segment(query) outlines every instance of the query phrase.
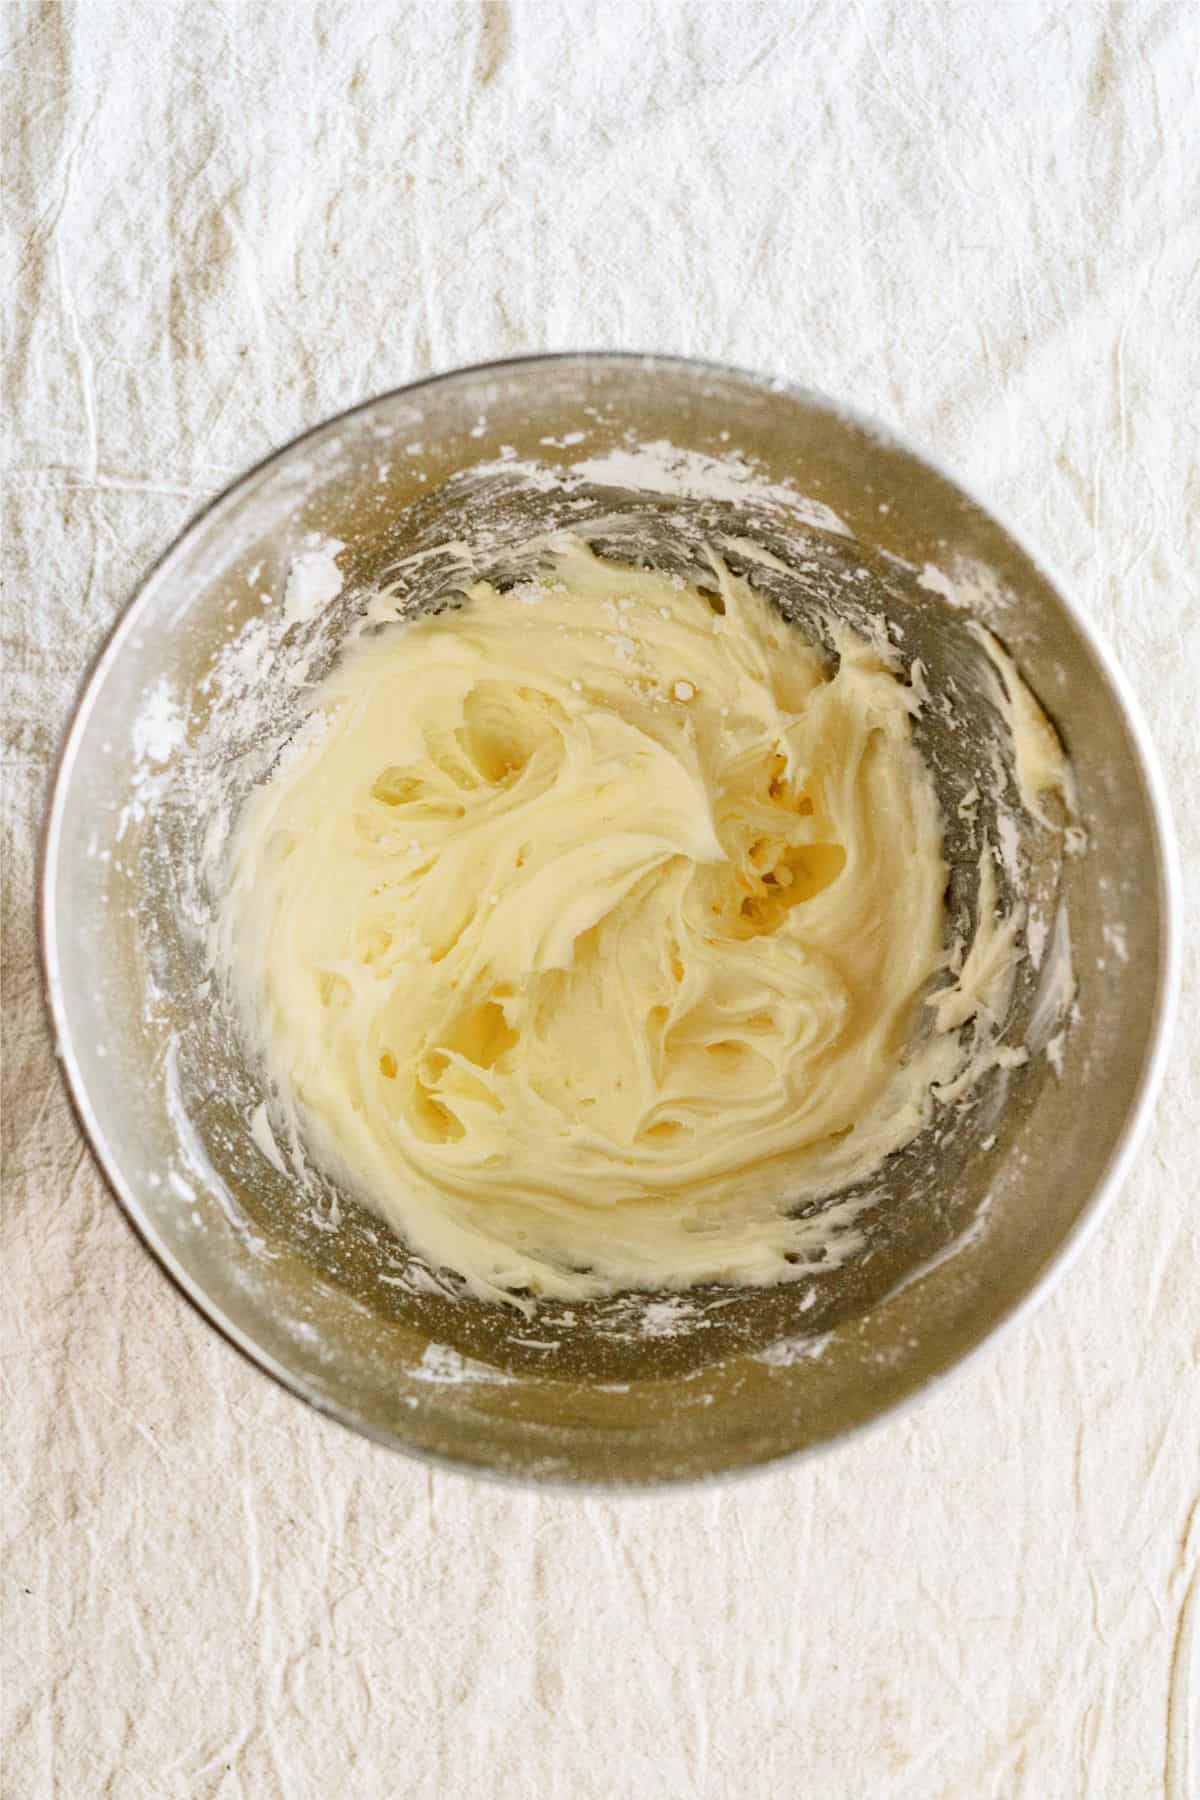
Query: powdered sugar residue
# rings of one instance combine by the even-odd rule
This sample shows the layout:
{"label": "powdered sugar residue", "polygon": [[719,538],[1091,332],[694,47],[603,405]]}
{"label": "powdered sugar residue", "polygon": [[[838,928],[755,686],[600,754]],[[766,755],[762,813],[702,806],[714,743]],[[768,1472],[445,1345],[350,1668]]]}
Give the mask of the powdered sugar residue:
{"label": "powdered sugar residue", "polygon": [[445,1344],[429,1343],[419,1362],[410,1372],[414,1380],[443,1385],[489,1384],[496,1385],[512,1385],[515,1378],[493,1367],[464,1356]]}
{"label": "powdered sugar residue", "polygon": [[802,1362],[817,1359],[823,1354],[832,1337],[832,1331],[820,1335],[782,1339],[753,1355],[752,1360],[775,1368],[789,1368]]}
{"label": "powdered sugar residue", "polygon": [[133,752],[137,763],[165,764],[186,740],[186,726],[183,712],[167,679],[163,676],[151,689],[133,724]]}
{"label": "powdered sugar residue", "polygon": [[849,528],[832,509],[783,482],[774,482],[761,475],[751,463],[731,450],[718,458],[678,447],[662,439],[636,447],[617,449],[575,464],[571,474],[599,485],[627,487],[648,492],[721,500],[739,506],[749,503],[768,508],[786,510],[796,518],[816,528],[849,536]]}
{"label": "powdered sugar residue", "polygon": [[283,607],[284,628],[308,622],[318,611],[341,593],[343,578],[335,557],[345,546],[341,541],[334,539],[317,539],[293,559],[286,582]]}

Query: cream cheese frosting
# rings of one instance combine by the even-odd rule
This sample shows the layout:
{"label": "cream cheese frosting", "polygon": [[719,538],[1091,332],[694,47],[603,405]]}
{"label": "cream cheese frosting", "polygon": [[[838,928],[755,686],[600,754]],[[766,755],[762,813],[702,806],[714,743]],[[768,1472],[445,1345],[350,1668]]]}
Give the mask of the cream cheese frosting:
{"label": "cream cheese frosting", "polygon": [[[350,647],[316,693],[311,724],[242,809],[220,921],[220,956],[275,1099],[309,1153],[375,1207],[431,1266],[452,1270],[480,1297],[594,1298],[628,1288],[684,1288],[701,1281],[771,1284],[801,1271],[812,1225],[796,1208],[867,1179],[928,1122],[937,1094],[962,1094],[986,1067],[1024,1056],[1000,1043],[1021,918],[999,918],[989,857],[975,943],[948,947],[942,826],[933,780],[912,739],[920,697],[886,644],[834,626],[832,655],[816,647],[714,556],[711,587],[607,562],[566,536],[553,541],[545,575],[504,592],[477,582],[459,609],[387,627]],[[1050,785],[1062,750],[1037,711],[1035,789]]]}

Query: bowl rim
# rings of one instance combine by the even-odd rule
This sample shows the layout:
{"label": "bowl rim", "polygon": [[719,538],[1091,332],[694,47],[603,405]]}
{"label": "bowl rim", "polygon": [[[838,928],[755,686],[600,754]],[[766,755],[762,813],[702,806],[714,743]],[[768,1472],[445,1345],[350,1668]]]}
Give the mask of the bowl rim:
{"label": "bowl rim", "polygon": [[[70,1104],[93,1161],[130,1227],[168,1280],[225,1342],[296,1398],[356,1435],[442,1471],[518,1489],[644,1497],[660,1492],[685,1493],[765,1475],[829,1453],[895,1420],[960,1373],[1037,1310],[1082,1255],[1124,1180],[1143,1140],[1168,1060],[1177,1009],[1181,953],[1182,875],[1165,777],[1139,701],[1112,650],[1052,563],[1031,545],[1021,529],[934,456],[882,421],[799,382],[704,358],[668,353],[615,350],[534,352],[454,366],[380,392],[308,427],[254,463],[192,513],[137,582],[82,674],[48,774],[48,796],[36,869],[37,942],[52,1045]],[[732,381],[827,412],[906,454],[948,484],[1003,531],[1047,583],[1094,656],[1123,713],[1149,803],[1159,851],[1158,886],[1160,967],[1147,1048],[1133,1098],[1101,1175],[1076,1218],[1030,1286],[974,1345],[939,1366],[870,1416],[821,1440],[730,1469],[646,1480],[507,1470],[405,1442],[394,1432],[372,1425],[315,1390],[230,1319],[164,1243],[121,1173],[89,1095],[71,1037],[54,925],[62,819],[79,745],[104,680],[188,540],[201,524],[235,501],[261,474],[338,431],[361,414],[431,388],[559,363],[639,366],[649,375],[661,368]]]}

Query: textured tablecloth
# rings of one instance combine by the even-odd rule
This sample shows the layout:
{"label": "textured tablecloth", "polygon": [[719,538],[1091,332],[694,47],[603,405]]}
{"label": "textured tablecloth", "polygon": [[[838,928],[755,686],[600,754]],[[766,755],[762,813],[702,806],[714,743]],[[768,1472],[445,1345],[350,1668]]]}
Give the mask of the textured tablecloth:
{"label": "textured tablecloth", "polygon": [[83,668],[138,577],[196,507],[251,461],[334,410],[431,369],[532,348],[616,346],[695,353],[778,372],[853,400],[932,448],[1041,544],[1121,655],[1146,708],[1176,796],[1186,865],[1197,867],[1200,220],[1200,14],[1193,0],[1104,5],[811,0],[806,4],[165,4],[87,2],[1,8],[9,89],[2,123],[13,265],[6,287],[4,868],[5,1202],[5,1795],[14,1796],[742,1797],[1187,1797],[1200,1795],[1200,1294],[1196,1163],[1200,1100],[1185,1041],[1197,1008],[1194,962],[1168,1082],[1138,1163],[1096,1241],[1041,1312],[908,1414],[828,1458],[706,1493],[618,1500],[505,1490],[409,1464],[322,1422],[236,1357],[179,1299],[135,1241],[93,1169],[55,1075],[31,944],[34,845],[52,754]]}

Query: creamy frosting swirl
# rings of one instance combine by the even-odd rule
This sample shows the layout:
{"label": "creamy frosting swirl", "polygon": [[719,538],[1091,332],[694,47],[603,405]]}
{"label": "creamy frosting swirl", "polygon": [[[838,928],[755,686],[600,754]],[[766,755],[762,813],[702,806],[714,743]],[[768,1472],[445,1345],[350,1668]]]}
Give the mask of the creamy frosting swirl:
{"label": "creamy frosting swirl", "polygon": [[933,1085],[969,1081],[960,1026],[995,998],[1015,955],[1012,931],[985,964],[990,990],[961,981],[939,1008],[922,1004],[947,956],[941,821],[932,779],[912,741],[916,695],[887,646],[838,627],[829,657],[715,558],[711,588],[603,561],[573,538],[556,539],[546,575],[505,593],[477,583],[459,610],[389,627],[349,648],[315,696],[313,725],[243,808],[221,920],[222,959],[277,1101],[311,1151],[386,1216],[414,1249],[488,1298],[526,1293],[587,1298],[631,1287],[683,1287],[705,1280],[770,1283],[804,1271],[816,1239],[797,1205],[863,1180],[928,1122]]}

